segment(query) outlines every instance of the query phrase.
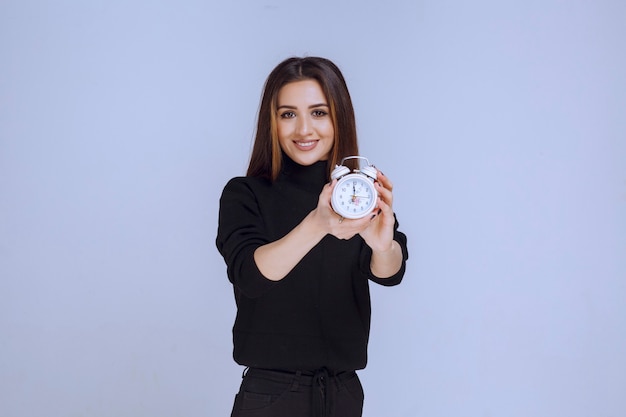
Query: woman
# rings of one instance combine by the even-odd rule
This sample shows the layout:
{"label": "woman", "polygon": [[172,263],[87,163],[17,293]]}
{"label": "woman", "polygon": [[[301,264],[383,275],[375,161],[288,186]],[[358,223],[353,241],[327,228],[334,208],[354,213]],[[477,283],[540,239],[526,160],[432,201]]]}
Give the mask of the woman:
{"label": "woman", "polygon": [[226,263],[229,280],[233,283],[237,310],[233,333],[235,361],[247,368],[230,417],[296,417],[323,416],[350,417],[362,416],[363,392],[355,370],[365,368],[370,324],[369,281],[388,286],[399,284],[403,276],[407,257],[406,237],[398,231],[392,207],[392,183],[380,171],[376,185],[380,198],[372,216],[355,220],[343,219],[332,210],[330,202],[335,180],[328,182],[330,171],[346,156],[358,155],[354,110],[345,81],[339,69],[327,58],[287,58],[271,72],[266,82],[258,117],[256,137],[246,177],[233,178],[225,187],[220,200],[219,226],[216,244]]}

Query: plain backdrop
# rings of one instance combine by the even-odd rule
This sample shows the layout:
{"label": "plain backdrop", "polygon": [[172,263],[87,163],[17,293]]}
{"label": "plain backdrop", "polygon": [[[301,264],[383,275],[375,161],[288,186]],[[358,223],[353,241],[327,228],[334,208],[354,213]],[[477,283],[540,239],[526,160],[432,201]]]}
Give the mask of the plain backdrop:
{"label": "plain backdrop", "polygon": [[224,264],[214,245],[219,194],[228,179],[245,173],[263,81],[271,69],[287,56],[318,55],[333,59],[344,72],[354,100],[362,152],[395,182],[395,212],[409,240],[410,259],[404,282],[396,288],[372,287],[373,318],[368,367],[360,373],[366,392],[364,417],[618,417],[626,415],[626,16],[626,3],[620,0],[442,1],[419,0],[290,2],[278,0],[191,1],[122,0],[3,0],[0,4],[0,417],[216,417],[229,415],[242,370],[232,359],[231,328],[236,311]]}

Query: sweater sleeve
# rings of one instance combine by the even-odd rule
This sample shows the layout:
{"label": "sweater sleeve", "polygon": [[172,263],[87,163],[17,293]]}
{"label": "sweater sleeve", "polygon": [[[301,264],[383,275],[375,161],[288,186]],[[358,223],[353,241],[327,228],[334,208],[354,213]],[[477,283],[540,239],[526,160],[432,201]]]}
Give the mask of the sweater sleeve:
{"label": "sweater sleeve", "polygon": [[246,181],[242,178],[234,178],[228,182],[223,191],[220,201],[218,227],[216,246],[223,257],[227,267],[227,275],[232,284],[246,296],[252,298],[258,297],[272,287],[275,283],[262,275],[258,268],[254,259],[255,250],[268,242],[264,231],[264,227],[258,202],[254,193]]}
{"label": "sweater sleeve", "polygon": [[379,278],[374,275],[371,270],[371,265],[372,249],[363,242],[363,250],[361,251],[360,262],[359,262],[361,271],[372,281],[378,284],[386,286],[391,286],[398,285],[403,279],[406,267],[406,262],[408,258],[407,240],[406,235],[398,230],[399,225],[396,219],[394,227],[394,239],[400,246],[402,253],[402,263],[398,272],[392,276],[387,278]]}

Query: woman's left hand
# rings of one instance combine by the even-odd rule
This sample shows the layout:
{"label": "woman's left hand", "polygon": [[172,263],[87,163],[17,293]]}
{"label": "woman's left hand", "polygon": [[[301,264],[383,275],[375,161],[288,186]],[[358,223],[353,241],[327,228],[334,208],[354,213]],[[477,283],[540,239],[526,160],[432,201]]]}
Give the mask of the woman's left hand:
{"label": "woman's left hand", "polygon": [[389,179],[382,172],[378,171],[377,178],[375,185],[379,195],[378,205],[368,227],[359,233],[370,248],[375,252],[385,252],[391,249],[393,241],[395,219],[393,209],[393,185]]}

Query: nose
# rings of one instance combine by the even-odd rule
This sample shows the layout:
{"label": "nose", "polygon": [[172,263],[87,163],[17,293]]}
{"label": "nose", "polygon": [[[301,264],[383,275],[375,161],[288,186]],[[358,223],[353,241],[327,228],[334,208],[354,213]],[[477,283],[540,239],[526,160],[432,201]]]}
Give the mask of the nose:
{"label": "nose", "polygon": [[304,116],[303,117],[299,117],[297,121],[297,133],[301,136],[307,136],[311,134],[312,132],[312,122],[308,117]]}

